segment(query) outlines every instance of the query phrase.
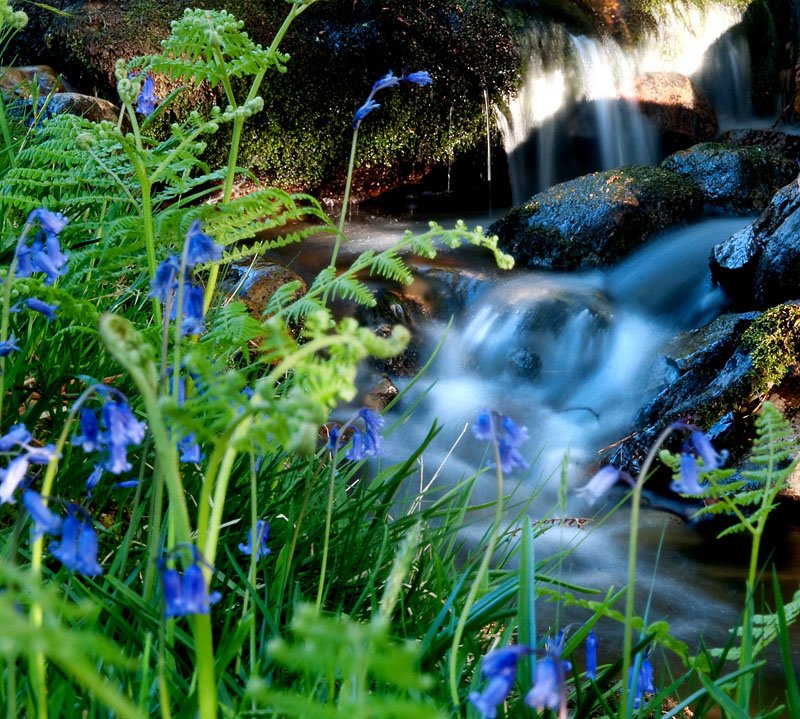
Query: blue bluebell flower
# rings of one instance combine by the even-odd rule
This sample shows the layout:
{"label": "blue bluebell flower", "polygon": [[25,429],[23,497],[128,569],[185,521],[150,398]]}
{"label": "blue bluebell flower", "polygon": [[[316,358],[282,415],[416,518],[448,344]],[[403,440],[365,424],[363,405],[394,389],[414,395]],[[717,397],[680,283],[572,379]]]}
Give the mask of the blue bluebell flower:
{"label": "blue bluebell flower", "polygon": [[32,245],[31,252],[31,260],[34,271],[42,272],[46,275],[45,282],[46,285],[52,285],[58,277],[66,273],[66,268],[67,256],[61,252],[57,237],[53,236],[48,241],[48,245],[52,248],[52,252],[46,251],[44,245],[40,239],[35,240]]}
{"label": "blue bluebell flower", "polygon": [[26,243],[22,242],[17,245],[16,251],[17,265],[15,272],[18,277],[25,278],[29,277],[37,270],[32,263],[32,255],[31,250]]}
{"label": "blue bluebell flower", "polygon": [[362,433],[359,431],[355,431],[352,436],[351,445],[345,453],[346,458],[352,461],[360,461],[366,458],[366,455]]}
{"label": "blue bluebell flower", "polygon": [[48,235],[57,236],[62,231],[70,220],[61,213],[50,211],[44,208],[38,208],[29,213],[27,221],[32,224],[33,222],[38,221],[43,231]]}
{"label": "blue bluebell flower", "polygon": [[338,425],[334,423],[329,429],[329,438],[328,445],[331,451],[335,452],[338,447],[340,433]]}
{"label": "blue bluebell flower", "polygon": [[[204,293],[203,288],[192,283],[188,283],[184,288],[183,299],[183,307],[181,329],[182,336],[201,334],[205,331],[204,306]],[[177,304],[175,302],[170,319],[174,320],[177,316]]]}
{"label": "blue bluebell flower", "polygon": [[369,98],[361,107],[359,107],[354,116],[353,125],[354,130],[358,128],[365,117],[375,109],[379,108],[380,104]]}
{"label": "blue bluebell flower", "polygon": [[405,81],[410,82],[419,86],[423,86],[432,84],[433,80],[428,71],[417,71],[403,76],[401,79]]}
{"label": "blue bluebell flower", "polygon": [[489,681],[483,692],[472,691],[469,695],[469,700],[478,710],[484,719],[494,719],[497,715],[497,708],[509,695],[513,687],[518,661],[521,656],[531,653],[531,649],[523,645],[517,644],[490,652],[482,660],[482,673]]}
{"label": "blue bluebell flower", "polygon": [[7,469],[0,469],[0,504],[5,503],[14,503],[13,494],[24,478],[29,466],[29,461],[26,455],[20,455],[11,460]]}
{"label": "blue bluebell flower", "polygon": [[655,694],[654,677],[654,670],[652,664],[649,660],[650,646],[645,651],[641,662],[639,672],[635,673],[635,665],[631,667],[629,671],[628,690],[634,697],[633,709],[637,709],[641,707],[645,693],[650,694]]}
{"label": "blue bluebell flower", "polygon": [[196,440],[196,436],[193,431],[180,440],[177,446],[180,453],[179,457],[179,461],[186,463],[200,463],[204,458],[204,454]]}
{"label": "blue bluebell flower", "polygon": [[505,473],[511,472],[516,467],[525,468],[529,467],[518,447],[528,439],[527,428],[518,426],[511,418],[493,411],[483,409],[479,411],[477,423],[471,427],[474,435],[478,439],[497,443],[501,469]]}
{"label": "blue bluebell flower", "polygon": [[18,424],[11,427],[9,431],[0,438],[0,452],[6,452],[17,446],[26,445],[32,440],[32,435],[27,429],[24,424]]}
{"label": "blue bluebell flower", "polygon": [[27,453],[25,456],[31,464],[46,465],[55,457],[55,445],[51,444],[48,444],[40,447],[32,446],[26,447]]}
{"label": "blue bluebell flower", "polygon": [[169,294],[177,292],[177,279],[180,272],[180,266],[176,259],[173,255],[170,255],[158,265],[154,276],[151,282],[151,291],[150,296],[157,298],[166,303]]}
{"label": "blue bluebell flower", "polygon": [[399,84],[400,78],[394,75],[391,69],[387,74],[375,82],[372,88],[371,95],[379,91]]}
{"label": "blue bluebell flower", "polygon": [[[55,312],[59,306],[58,304],[50,305],[36,298],[27,298],[23,303],[26,307],[43,315],[46,319],[49,322],[55,319]],[[10,311],[14,311],[13,307]]]}
{"label": "blue bluebell flower", "polygon": [[108,451],[108,456],[103,465],[105,469],[113,474],[118,474],[130,470],[132,466],[127,459],[127,447],[132,444],[139,444],[144,438],[146,425],[136,419],[126,402],[116,399],[110,399],[105,404],[102,411],[103,423],[106,429],[102,436],[103,441]]}
{"label": "blue bluebell flower", "polygon": [[131,488],[136,487],[139,483],[139,479],[134,479],[130,480],[126,480],[121,482],[116,483],[111,486],[115,489]]}
{"label": "blue bluebell flower", "polygon": [[49,509],[40,495],[36,492],[32,490],[26,490],[23,494],[23,503],[30,515],[34,523],[33,533],[33,537],[37,538],[45,534],[56,536],[60,535],[63,519]]}
{"label": "blue bluebell flower", "polygon": [[151,73],[146,72],[141,91],[137,99],[136,111],[148,118],[153,112],[159,100],[154,93],[154,79]]}
{"label": "blue bluebell flower", "polygon": [[362,408],[340,430],[338,425],[333,425],[329,430],[329,445],[332,451],[336,452],[343,437],[343,430],[350,428],[360,418],[364,424],[364,430],[354,429],[352,434],[351,445],[345,453],[346,458],[353,461],[359,461],[371,456],[379,456],[382,452],[382,445],[383,439],[379,432],[384,423],[384,418],[367,408]]}
{"label": "blue bluebell flower", "polygon": [[592,504],[603,496],[620,478],[620,470],[610,465],[602,468],[594,474],[586,485],[576,490],[576,494],[584,495],[589,503]]}
{"label": "blue bluebell flower", "polygon": [[699,482],[699,470],[696,459],[693,455],[687,454],[682,454],[680,464],[680,477],[679,481],[672,481],[669,488],[676,493],[691,495],[697,495],[701,494],[705,491]]}
{"label": "blue bluebell flower", "polygon": [[729,454],[727,450],[723,450],[719,452],[715,450],[708,437],[702,432],[694,430],[691,434],[691,442],[699,457],[703,460],[702,472],[709,472],[715,469],[721,468],[724,464]]}
{"label": "blue bluebell flower", "polygon": [[86,480],[87,497],[91,497],[91,493],[93,489],[99,482],[105,469],[102,464],[97,464]]}
{"label": "blue bluebell flower", "polygon": [[195,614],[209,614],[210,606],[218,601],[221,597],[220,592],[214,592],[209,595],[202,567],[196,562],[187,567],[182,577],[176,570],[163,567],[161,571],[165,602],[166,606],[164,614],[168,617],[177,617]]}
{"label": "blue bluebell flower", "polygon": [[267,556],[272,552],[267,546],[269,532],[269,523],[262,520],[257,520],[255,529],[251,528],[246,543],[240,543],[238,547],[240,551],[249,556],[252,554],[253,546],[257,547],[256,559],[258,560]]}
{"label": "blue bluebell flower", "polygon": [[477,422],[472,427],[474,437],[479,440],[492,441],[494,440],[493,418],[492,414],[493,413],[486,409],[479,410]]}
{"label": "blue bluebell flower", "polygon": [[16,345],[16,340],[13,334],[7,340],[0,342],[0,357],[6,357],[10,355],[14,351],[20,351],[20,347]]}
{"label": "blue bluebell flower", "polygon": [[80,419],[80,423],[81,433],[72,437],[71,444],[81,446],[86,453],[97,451],[103,448],[104,444],[101,437],[97,417],[95,412],[88,408],[82,408]]}
{"label": "blue bluebell flower", "polygon": [[198,220],[193,220],[186,235],[187,251],[187,265],[190,267],[200,264],[204,264],[208,262],[220,260],[223,254],[223,248],[215,243],[213,239],[202,231],[202,223]]}
{"label": "blue bluebell flower", "polygon": [[63,522],[60,542],[51,542],[50,551],[66,568],[72,571],[77,571],[88,576],[96,576],[104,572],[97,560],[98,544],[97,533],[88,521],[78,519],[75,515],[74,510],[70,507],[67,518]]}
{"label": "blue bluebell flower", "polygon": [[596,680],[597,664],[597,637],[593,630],[590,630],[586,638],[585,646],[586,656],[586,679]]}
{"label": "blue bluebell flower", "polygon": [[534,677],[534,684],[525,697],[525,704],[538,710],[547,708],[555,712],[566,706],[566,692],[565,688],[566,676],[561,651],[561,646],[557,643],[548,643],[543,657],[537,660]]}

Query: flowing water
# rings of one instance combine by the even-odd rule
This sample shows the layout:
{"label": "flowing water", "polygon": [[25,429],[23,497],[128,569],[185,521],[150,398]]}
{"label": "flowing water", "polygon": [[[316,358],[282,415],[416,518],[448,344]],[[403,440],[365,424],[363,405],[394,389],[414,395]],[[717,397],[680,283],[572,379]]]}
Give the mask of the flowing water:
{"label": "flowing water", "polygon": [[[556,525],[536,540],[537,559],[551,558],[556,577],[599,590],[626,585],[629,515],[625,506],[606,516],[627,490],[618,486],[593,507],[575,492],[599,466],[598,450],[628,435],[635,411],[655,395],[665,378],[658,370],[659,346],[676,332],[701,326],[721,312],[725,299],[708,281],[707,260],[710,248],[747,224],[751,218],[708,218],[691,226],[666,232],[613,268],[588,272],[548,273],[518,269],[504,274],[491,266],[490,257],[473,252],[442,253],[435,266],[423,265],[409,294],[424,297],[441,291],[441,270],[459,273],[471,287],[432,367],[395,410],[394,417],[425,393],[410,419],[385,440],[386,461],[401,462],[421,442],[435,419],[442,430],[424,454],[408,490],[412,494],[433,480],[433,488],[446,489],[471,475],[486,462],[485,443],[476,442],[468,428],[481,408],[491,408],[527,426],[531,437],[522,449],[532,468],[523,477],[519,471],[507,478],[506,491],[514,490],[513,507],[533,497],[528,512],[535,521],[553,517],[590,519],[584,528]],[[675,634],[695,649],[701,633],[710,646],[723,645],[729,628],[735,625],[744,601],[745,551],[710,539],[670,511],[686,506],[647,493],[639,534],[638,611],[644,613],[649,591],[649,621],[668,621]],[[406,227],[423,232],[428,225],[408,218],[374,221],[364,218],[348,227],[352,253],[390,245]],[[800,580],[800,530],[790,530],[776,548],[785,599],[794,592]],[[538,630],[586,617],[540,602]],[[493,501],[496,492],[492,472],[476,485],[473,505]],[[490,523],[488,514],[471,518],[463,530],[466,540],[478,541]],[[424,326],[426,356],[445,334],[445,319]],[[619,642],[619,625],[600,625],[611,655]],[[471,218],[468,225],[487,224],[489,218]],[[322,265],[328,251],[320,244],[318,260]],[[314,252],[303,253],[303,262],[313,262]]]}
{"label": "flowing water", "polygon": [[505,107],[495,112],[509,162],[513,201],[519,205],[531,195],[558,182],[590,171],[608,169],[629,163],[656,164],[661,156],[657,133],[625,91],[631,80],[643,73],[673,71],[691,77],[712,102],[723,130],[751,118],[749,59],[747,41],[736,29],[742,14],[722,4],[704,3],[702,9],[691,3],[675,3],[668,6],[655,19],[654,28],[633,48],[624,48],[612,39],[572,36],[559,26],[533,27],[528,36],[528,67],[525,81],[516,95],[508,99]]}

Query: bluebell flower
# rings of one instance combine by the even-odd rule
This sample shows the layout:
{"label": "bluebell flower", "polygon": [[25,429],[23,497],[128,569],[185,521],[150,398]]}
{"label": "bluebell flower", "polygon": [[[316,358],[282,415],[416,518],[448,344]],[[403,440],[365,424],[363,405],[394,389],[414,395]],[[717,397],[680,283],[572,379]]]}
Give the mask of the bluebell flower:
{"label": "bluebell flower", "polygon": [[70,509],[67,517],[63,522],[60,542],[51,542],[50,547],[51,552],[68,570],[77,571],[88,576],[96,576],[104,572],[97,560],[98,544],[97,533],[88,521],[81,521],[75,516],[74,511]]}
{"label": "bluebell flower", "polygon": [[364,450],[366,455],[371,456],[377,456],[381,454],[383,437],[379,433],[384,424],[384,418],[367,408],[362,408],[358,414],[363,420],[365,425],[364,434]]}
{"label": "bluebell flower", "polygon": [[0,438],[0,452],[6,452],[14,447],[28,444],[32,440],[32,435],[23,424],[18,424],[11,427],[9,431]]}
{"label": "bluebell flower", "polygon": [[33,534],[34,538],[38,538],[44,534],[49,534],[56,537],[60,534],[62,525],[62,518],[55,514],[47,507],[42,498],[38,493],[32,490],[26,490],[23,494],[23,503],[30,515],[34,523]]}
{"label": "bluebell flower", "polygon": [[67,256],[61,252],[59,242],[57,236],[49,236],[47,240],[48,247],[47,251],[41,239],[36,239],[33,243],[31,250],[31,259],[33,270],[46,274],[45,285],[52,285],[58,277],[66,273]]}
{"label": "bluebell flower", "polygon": [[177,280],[180,270],[180,266],[176,259],[173,255],[170,255],[158,265],[153,279],[151,282],[151,291],[150,296],[157,298],[166,303],[168,295],[177,291]]}
{"label": "bluebell flower", "polygon": [[148,118],[153,112],[159,100],[154,93],[154,79],[151,73],[146,72],[141,91],[137,99],[136,111]]}
{"label": "bluebell flower", "polygon": [[525,704],[538,710],[547,708],[554,712],[566,707],[565,670],[561,653],[561,647],[556,643],[548,643],[543,657],[537,660],[534,677],[534,684],[525,697]]}
{"label": "bluebell flower", "polygon": [[350,448],[345,453],[346,458],[352,461],[362,461],[366,456],[362,432],[356,430],[353,434]]}
{"label": "bluebell flower", "polygon": [[202,567],[196,562],[187,567],[182,577],[176,570],[162,567],[162,580],[166,607],[165,612],[166,617],[177,617],[195,614],[209,614],[210,606],[218,601],[221,597],[220,592],[214,592],[209,595]]}
{"label": "bluebell flower", "polygon": [[469,695],[469,700],[478,710],[484,719],[494,719],[497,715],[497,708],[508,696],[513,686],[518,662],[521,656],[531,653],[531,649],[523,645],[517,644],[490,652],[482,659],[482,673],[489,681],[483,692],[472,691]]}
{"label": "bluebell flower", "polygon": [[515,467],[523,468],[528,468],[529,465],[524,458],[515,445],[509,442],[507,438],[502,438],[499,442],[498,446],[501,468],[504,473],[511,473]]}
{"label": "bluebell flower", "polygon": [[31,250],[26,243],[22,242],[17,245],[16,251],[17,265],[15,273],[18,277],[25,278],[30,277],[36,270],[32,263]]}
{"label": "bluebell flower", "polygon": [[103,441],[101,437],[97,417],[95,412],[88,408],[82,408],[80,419],[81,434],[73,436],[70,444],[81,446],[86,453],[97,451],[103,448]]}
{"label": "bluebell flower", "polygon": [[62,213],[56,212],[52,212],[44,208],[38,208],[30,212],[27,221],[32,224],[34,221],[38,221],[43,231],[49,236],[57,236],[62,231],[69,221]]}
{"label": "bluebell flower", "polygon": [[[360,418],[364,424],[364,430],[353,429],[351,445],[345,453],[346,458],[353,461],[360,461],[370,456],[379,456],[382,452],[383,437],[379,433],[384,424],[384,418],[367,408],[362,408],[345,424],[343,429],[348,429]],[[332,451],[337,452],[342,436],[342,432],[336,424],[329,429],[329,445]]]}
{"label": "bluebell flower", "polygon": [[597,664],[597,637],[593,630],[590,630],[586,638],[585,646],[586,656],[586,679],[596,680]]}
{"label": "bluebell flower", "polygon": [[[205,330],[204,307],[204,292],[201,286],[191,283],[185,284],[183,295],[183,307],[181,327],[181,334],[184,336],[189,335],[202,334]],[[170,319],[177,319],[177,307],[174,303]]]}
{"label": "bluebell flower", "polygon": [[237,545],[240,551],[249,556],[252,554],[254,544],[257,548],[256,559],[258,560],[267,556],[272,552],[267,546],[269,532],[269,523],[262,520],[257,520],[255,529],[251,528],[247,538],[247,542]]}
{"label": "bluebell flower", "polygon": [[362,121],[371,111],[380,107],[380,105],[370,98],[356,111],[353,122],[353,128],[357,130]]}
{"label": "bluebell flower", "polygon": [[29,461],[26,455],[20,455],[11,460],[7,469],[0,469],[0,504],[8,502],[14,504],[13,494],[24,478],[29,466]]}
{"label": "bluebell flower", "polygon": [[698,495],[704,493],[704,489],[699,482],[699,470],[695,456],[688,454],[682,454],[680,465],[680,480],[671,482],[670,489],[677,493],[692,495]]}
{"label": "bluebell flower", "polygon": [[26,459],[32,464],[45,465],[51,461],[55,455],[55,445],[51,444],[44,445],[46,446],[38,447],[28,446],[27,449]]}
{"label": "bluebell flower", "polygon": [[135,479],[131,480],[127,480],[120,482],[116,483],[111,486],[115,489],[130,488],[136,487],[139,483],[139,479]]}
{"label": "bluebell flower", "polygon": [[629,673],[628,690],[634,697],[633,709],[637,709],[641,707],[645,693],[650,694],[655,694],[654,679],[654,672],[652,664],[649,660],[650,648],[648,646],[643,656],[638,674],[635,671],[635,665],[630,668]]}
{"label": "bluebell flower", "polygon": [[597,472],[593,476],[586,485],[576,490],[576,494],[585,495],[588,502],[592,504],[603,496],[620,478],[620,470],[610,465],[602,468]]}
{"label": "bluebell flower", "polygon": [[16,340],[13,334],[8,338],[10,339],[0,342],[0,357],[6,357],[10,355],[14,351],[20,351],[20,347],[16,345]]}
{"label": "bluebell flower", "polygon": [[432,83],[433,79],[427,71],[417,71],[403,76],[401,79],[405,81],[413,83],[419,86],[424,86]]}
{"label": "bluebell flower", "polygon": [[102,464],[97,464],[87,479],[86,482],[87,495],[91,498],[91,493],[93,489],[99,482],[105,469]]}
{"label": "bluebell flower", "polygon": [[103,433],[102,438],[108,451],[108,456],[103,465],[105,469],[113,474],[120,474],[133,468],[127,459],[127,447],[132,444],[139,444],[144,438],[146,424],[137,420],[126,403],[119,400],[108,400],[102,410],[103,422],[107,430]]}
{"label": "bluebell flower", "polygon": [[204,458],[204,454],[196,441],[196,437],[194,431],[184,437],[179,441],[177,446],[180,453],[179,457],[179,461],[187,463],[200,463]]}
{"label": "bluebell flower", "polygon": [[492,413],[486,409],[479,410],[477,422],[472,427],[474,437],[479,440],[492,441],[494,440],[494,434]]}
{"label": "bluebell flower", "polygon": [[726,449],[719,452],[715,450],[709,439],[703,432],[697,431],[691,432],[691,441],[694,448],[703,462],[702,471],[709,472],[722,467],[727,459],[729,453]]}
{"label": "bluebell flower", "polygon": [[338,447],[340,433],[338,425],[335,424],[330,427],[329,432],[329,438],[328,445],[331,451],[335,452]]}
{"label": "bluebell flower", "polygon": [[387,74],[375,82],[372,88],[371,95],[379,91],[399,84],[400,78],[394,75],[391,69]]}
{"label": "bluebell flower", "polygon": [[46,319],[49,322],[55,319],[55,312],[59,306],[58,304],[52,305],[46,303],[36,298],[27,298],[24,302],[26,307],[43,315]]}
{"label": "bluebell flower", "polygon": [[511,418],[493,411],[483,409],[479,411],[477,423],[471,427],[474,435],[478,439],[497,443],[501,469],[505,473],[511,472],[516,467],[527,468],[529,465],[517,448],[528,439],[527,428],[518,426]]}
{"label": "bluebell flower", "polygon": [[200,264],[204,264],[208,262],[220,260],[223,254],[223,250],[221,246],[217,245],[211,237],[203,232],[200,220],[193,220],[186,235],[186,242],[188,243],[187,254],[187,265],[190,267]]}

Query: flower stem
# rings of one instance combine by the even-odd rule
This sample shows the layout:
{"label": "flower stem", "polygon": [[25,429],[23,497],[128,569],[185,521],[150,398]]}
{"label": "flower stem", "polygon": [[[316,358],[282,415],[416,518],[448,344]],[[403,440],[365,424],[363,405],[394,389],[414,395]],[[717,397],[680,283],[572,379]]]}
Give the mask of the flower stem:
{"label": "flower stem", "polygon": [[672,425],[668,425],[658,436],[655,442],[650,449],[640,471],[633,489],[629,539],[628,577],[627,579],[623,650],[621,711],[620,717],[629,717],[630,689],[628,679],[632,662],[632,623],[635,609],[634,605],[635,593],[636,563],[641,497],[642,490],[653,462],[660,447],[673,430]]}
{"label": "flower stem", "polygon": [[503,477],[499,449],[493,425],[495,463],[496,465],[497,495],[495,507],[495,515],[488,542],[482,560],[472,584],[464,606],[461,612],[454,635],[448,662],[449,684],[451,699],[455,707],[459,705],[458,680],[457,672],[458,666],[458,653],[470,611],[476,600],[483,581],[486,575],[499,538],[499,532],[503,517]]}

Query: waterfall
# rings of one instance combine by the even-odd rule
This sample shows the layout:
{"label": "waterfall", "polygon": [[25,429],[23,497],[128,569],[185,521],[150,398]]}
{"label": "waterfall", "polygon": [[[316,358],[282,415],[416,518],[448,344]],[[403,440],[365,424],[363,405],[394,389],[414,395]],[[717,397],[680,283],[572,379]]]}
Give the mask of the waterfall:
{"label": "waterfall", "polygon": [[521,88],[495,114],[508,158],[513,200],[516,205],[548,186],[583,173],[630,163],[655,164],[661,155],[655,130],[633,102],[626,100],[620,89],[641,73],[671,71],[690,76],[708,96],[724,125],[730,125],[750,115],[749,62],[746,40],[735,31],[742,13],[721,4],[707,3],[702,9],[689,2],[672,4],[655,16],[651,30],[645,33],[635,48],[623,48],[611,38],[602,39],[571,35],[559,26],[531,28],[527,43],[529,53],[526,78]]}

